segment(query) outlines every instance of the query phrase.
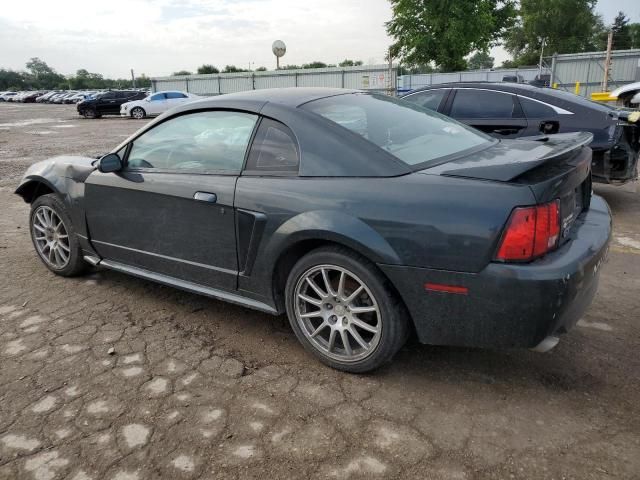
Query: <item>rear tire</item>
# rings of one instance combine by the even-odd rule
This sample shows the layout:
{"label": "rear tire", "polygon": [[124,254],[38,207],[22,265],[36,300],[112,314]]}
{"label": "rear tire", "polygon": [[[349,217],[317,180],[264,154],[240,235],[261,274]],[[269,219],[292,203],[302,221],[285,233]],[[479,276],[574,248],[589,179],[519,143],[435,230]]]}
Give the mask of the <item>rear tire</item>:
{"label": "rear tire", "polygon": [[132,109],[131,113],[131,117],[135,119],[144,119],[146,115],[146,113],[143,108],[139,107],[136,107]]}
{"label": "rear tire", "polygon": [[56,194],[49,194],[38,197],[32,204],[29,223],[32,242],[36,251],[46,267],[56,274],[67,277],[78,275],[86,271],[89,267],[82,258],[82,251],[71,219],[64,204]]}
{"label": "rear tire", "polygon": [[373,370],[390,361],[406,341],[409,332],[407,311],[387,280],[369,260],[348,249],[340,247],[324,247],[311,252],[299,260],[291,270],[285,287],[286,309],[291,327],[304,348],[325,364],[339,370],[354,373],[361,373]]}

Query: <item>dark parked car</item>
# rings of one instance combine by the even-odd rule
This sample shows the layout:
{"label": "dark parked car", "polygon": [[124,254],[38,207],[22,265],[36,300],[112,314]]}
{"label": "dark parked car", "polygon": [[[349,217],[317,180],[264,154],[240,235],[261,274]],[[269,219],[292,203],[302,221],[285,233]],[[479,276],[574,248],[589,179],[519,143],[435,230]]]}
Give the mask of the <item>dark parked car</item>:
{"label": "dark parked car", "polygon": [[592,133],[594,138],[590,146],[593,151],[593,177],[595,182],[621,184],[636,179],[638,175],[638,158],[640,151],[640,127],[627,121],[629,111],[621,110],[560,90],[508,83],[493,83],[475,82],[436,85],[408,93],[404,99],[418,104],[452,117],[497,138],[517,138],[566,132],[586,131]]}
{"label": "dark parked car", "polygon": [[77,109],[78,113],[86,118],[98,118],[104,115],[119,115],[121,105],[127,102],[142,99],[146,97],[146,93],[138,91],[131,91],[123,90],[121,91],[110,91],[98,94],[94,96],[85,99],[77,103]]}
{"label": "dark parked car", "polygon": [[589,133],[562,134],[544,141],[500,141],[422,107],[386,96],[348,90],[295,88],[246,92],[186,103],[160,116],[101,159],[62,156],[32,165],[15,191],[31,204],[30,229],[36,251],[49,270],[64,276],[80,274],[89,263],[275,314],[287,312],[293,331],[307,349],[332,367],[354,372],[368,371],[391,359],[412,330],[426,344],[550,349],[584,312],[594,296],[611,232],[611,217],[605,201],[591,194]]}

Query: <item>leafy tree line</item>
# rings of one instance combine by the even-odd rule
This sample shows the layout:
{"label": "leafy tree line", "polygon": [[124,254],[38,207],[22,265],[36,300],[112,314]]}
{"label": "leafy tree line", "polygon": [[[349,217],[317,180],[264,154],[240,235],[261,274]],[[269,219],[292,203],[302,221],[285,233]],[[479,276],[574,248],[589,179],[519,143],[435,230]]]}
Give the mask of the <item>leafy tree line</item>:
{"label": "leafy tree line", "polygon": [[[131,79],[114,79],[104,78],[101,74],[88,72],[85,68],[78,70],[75,75],[64,76],[58,73],[41,59],[35,57],[26,62],[26,71],[17,71],[6,69],[0,69],[0,90],[29,90],[72,89],[76,90],[87,89],[129,88],[133,85]],[[135,87],[151,87],[151,81],[147,76],[141,75],[135,79]]]}
{"label": "leafy tree line", "polygon": [[452,71],[493,67],[494,59],[487,54],[490,48],[497,45],[503,45],[513,58],[502,65],[509,67],[537,64],[542,48],[545,56],[555,53],[574,53],[606,49],[608,31],[613,32],[613,49],[640,48],[640,23],[631,23],[624,12],[619,12],[612,25],[606,25],[600,15],[595,12],[596,0],[391,0],[393,19],[386,24],[387,32],[395,39],[390,52],[403,63],[408,71]]}

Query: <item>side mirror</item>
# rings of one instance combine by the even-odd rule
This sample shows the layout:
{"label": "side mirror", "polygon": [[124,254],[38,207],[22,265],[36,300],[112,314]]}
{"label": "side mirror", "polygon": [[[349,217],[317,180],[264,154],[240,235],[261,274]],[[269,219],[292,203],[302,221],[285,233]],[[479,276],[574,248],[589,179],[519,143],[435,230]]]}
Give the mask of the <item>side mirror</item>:
{"label": "side mirror", "polygon": [[99,159],[97,166],[98,170],[103,173],[109,173],[116,172],[122,169],[123,165],[121,160],[118,154],[114,153],[110,153]]}

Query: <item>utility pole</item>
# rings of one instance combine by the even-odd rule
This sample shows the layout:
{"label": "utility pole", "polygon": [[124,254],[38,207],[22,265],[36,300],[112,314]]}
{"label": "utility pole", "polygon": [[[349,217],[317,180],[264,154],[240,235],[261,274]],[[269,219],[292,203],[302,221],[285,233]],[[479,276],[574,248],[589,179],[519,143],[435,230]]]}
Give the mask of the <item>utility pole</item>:
{"label": "utility pole", "polygon": [[397,90],[395,91],[393,83],[393,63],[392,50],[389,46],[388,53],[388,95],[393,96],[395,96]]}
{"label": "utility pole", "polygon": [[607,93],[608,89],[608,84],[610,72],[611,58],[613,39],[613,32],[610,30],[608,34],[606,56],[604,68],[604,76],[602,86],[602,91]]}
{"label": "utility pole", "polygon": [[132,86],[132,88],[136,88],[135,79],[134,71],[135,70],[131,69]]}
{"label": "utility pole", "polygon": [[543,37],[541,43],[541,49],[539,61],[539,71],[538,78],[541,78],[542,73],[542,69],[543,55],[546,39],[546,37]]}

